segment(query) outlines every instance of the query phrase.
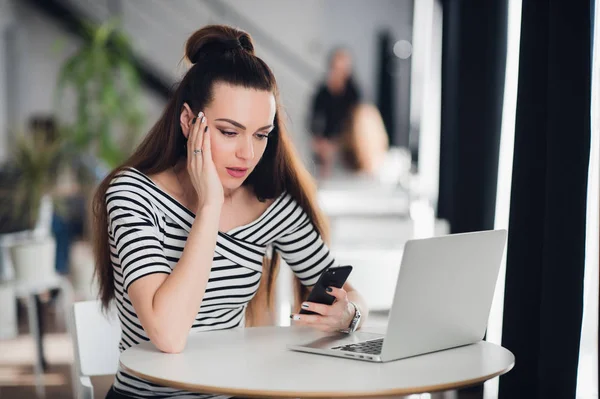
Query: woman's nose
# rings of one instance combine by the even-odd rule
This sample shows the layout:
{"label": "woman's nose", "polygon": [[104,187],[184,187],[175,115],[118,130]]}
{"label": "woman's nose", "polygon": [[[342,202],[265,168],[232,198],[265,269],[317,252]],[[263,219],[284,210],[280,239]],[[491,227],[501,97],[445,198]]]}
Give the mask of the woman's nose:
{"label": "woman's nose", "polygon": [[242,159],[246,160],[250,160],[254,158],[254,149],[252,144],[251,139],[243,139],[238,147],[237,156]]}

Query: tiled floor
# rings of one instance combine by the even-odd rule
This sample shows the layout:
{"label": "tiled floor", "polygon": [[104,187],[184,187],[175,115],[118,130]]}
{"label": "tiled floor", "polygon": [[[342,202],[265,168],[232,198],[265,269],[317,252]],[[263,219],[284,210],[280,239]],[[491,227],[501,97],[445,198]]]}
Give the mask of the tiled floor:
{"label": "tiled floor", "polygon": [[[20,306],[19,313],[19,336],[9,340],[0,340],[0,398],[35,398],[35,384],[33,368],[36,354],[33,340],[28,331],[26,310]],[[42,305],[41,311],[44,316],[44,349],[48,367],[44,376],[46,395],[47,399],[72,398],[71,379],[71,364],[73,360],[71,341],[61,317],[57,317],[55,306],[47,303]],[[112,382],[113,376],[104,376],[92,379],[96,398],[103,398]],[[371,314],[369,321],[369,328],[379,328],[386,323],[387,316],[383,314]],[[465,393],[453,398],[460,399],[476,399],[472,394]],[[423,394],[423,399],[430,396]],[[413,395],[414,399],[420,395]]]}

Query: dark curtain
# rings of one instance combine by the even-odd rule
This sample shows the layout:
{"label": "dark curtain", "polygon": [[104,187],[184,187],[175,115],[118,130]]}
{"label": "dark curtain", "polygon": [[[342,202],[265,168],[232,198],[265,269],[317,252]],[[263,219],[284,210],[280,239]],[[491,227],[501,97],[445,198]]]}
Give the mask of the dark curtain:
{"label": "dark curtain", "polygon": [[516,367],[500,379],[500,398],[575,398],[580,337],[582,319],[587,179],[590,148],[591,54],[591,3],[587,1],[523,1],[520,49],[519,78],[509,230],[502,344],[516,355]]}
{"label": "dark curtain", "polygon": [[391,35],[388,31],[384,31],[378,34],[378,51],[379,65],[377,93],[377,105],[382,117],[388,136],[390,146],[395,145],[396,140],[395,127],[395,112],[396,106],[395,102],[396,76],[395,72],[396,68],[396,58],[392,52],[393,46],[393,41]]}
{"label": "dark curtain", "polygon": [[494,225],[496,191],[506,58],[507,22],[507,0],[491,0],[483,2],[469,2],[449,0],[443,2],[442,85],[442,101],[438,217],[449,220],[452,233],[492,229]]}
{"label": "dark curtain", "polygon": [[[506,60],[508,0],[490,0],[483,2],[471,2],[448,0],[443,2],[442,71],[442,119],[441,123],[438,216],[449,221],[452,233],[458,233],[494,229],[496,193]],[[483,397],[482,384],[472,388],[461,390],[460,394],[467,393],[470,398]]]}

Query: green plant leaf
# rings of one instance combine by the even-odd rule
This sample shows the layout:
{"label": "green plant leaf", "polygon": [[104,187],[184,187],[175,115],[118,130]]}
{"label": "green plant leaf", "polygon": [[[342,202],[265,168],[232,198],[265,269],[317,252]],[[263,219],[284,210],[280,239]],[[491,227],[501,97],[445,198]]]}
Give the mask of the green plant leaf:
{"label": "green plant leaf", "polygon": [[[112,19],[99,26],[85,24],[85,30],[89,38],[81,48],[63,64],[58,80],[55,99],[61,120],[63,136],[69,143],[65,146],[70,152],[74,149],[95,156],[111,165],[115,165],[123,161],[130,152],[129,146],[122,147],[122,143],[133,143],[137,140],[144,116],[138,99],[140,94],[139,76],[132,63],[132,48],[127,36],[118,30],[120,23],[117,19]],[[75,109],[63,109],[65,97],[75,95]]]}

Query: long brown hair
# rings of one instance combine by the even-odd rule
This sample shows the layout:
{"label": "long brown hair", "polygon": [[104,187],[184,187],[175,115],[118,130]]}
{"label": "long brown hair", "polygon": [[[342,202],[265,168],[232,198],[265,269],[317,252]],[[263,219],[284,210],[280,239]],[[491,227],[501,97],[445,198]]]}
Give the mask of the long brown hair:
{"label": "long brown hair", "polygon": [[[184,148],[185,140],[179,121],[180,113],[185,102],[196,113],[205,108],[213,99],[214,84],[218,82],[260,90],[270,91],[275,95],[277,106],[273,129],[269,136],[267,147],[259,163],[243,184],[251,187],[259,200],[263,201],[276,198],[285,191],[293,197],[307,214],[322,237],[327,240],[327,224],[316,203],[316,186],[311,176],[299,160],[289,139],[283,122],[276,81],[272,72],[265,62],[255,55],[252,39],[246,32],[222,25],[210,25],[197,31],[186,41],[185,58],[193,64],[170,97],[163,114],[128,160],[111,172],[99,186],[93,200],[93,239],[95,263],[95,275],[99,283],[99,296],[105,308],[115,296],[113,268],[110,258],[106,193],[111,182],[125,167],[133,167],[147,175],[159,173],[173,167],[186,153]],[[253,325],[272,323],[274,300],[274,282],[278,271],[279,257],[274,251],[271,257],[263,260],[263,276],[257,293],[247,308],[247,325]],[[296,310],[307,294],[307,290],[296,277],[294,283]]]}

